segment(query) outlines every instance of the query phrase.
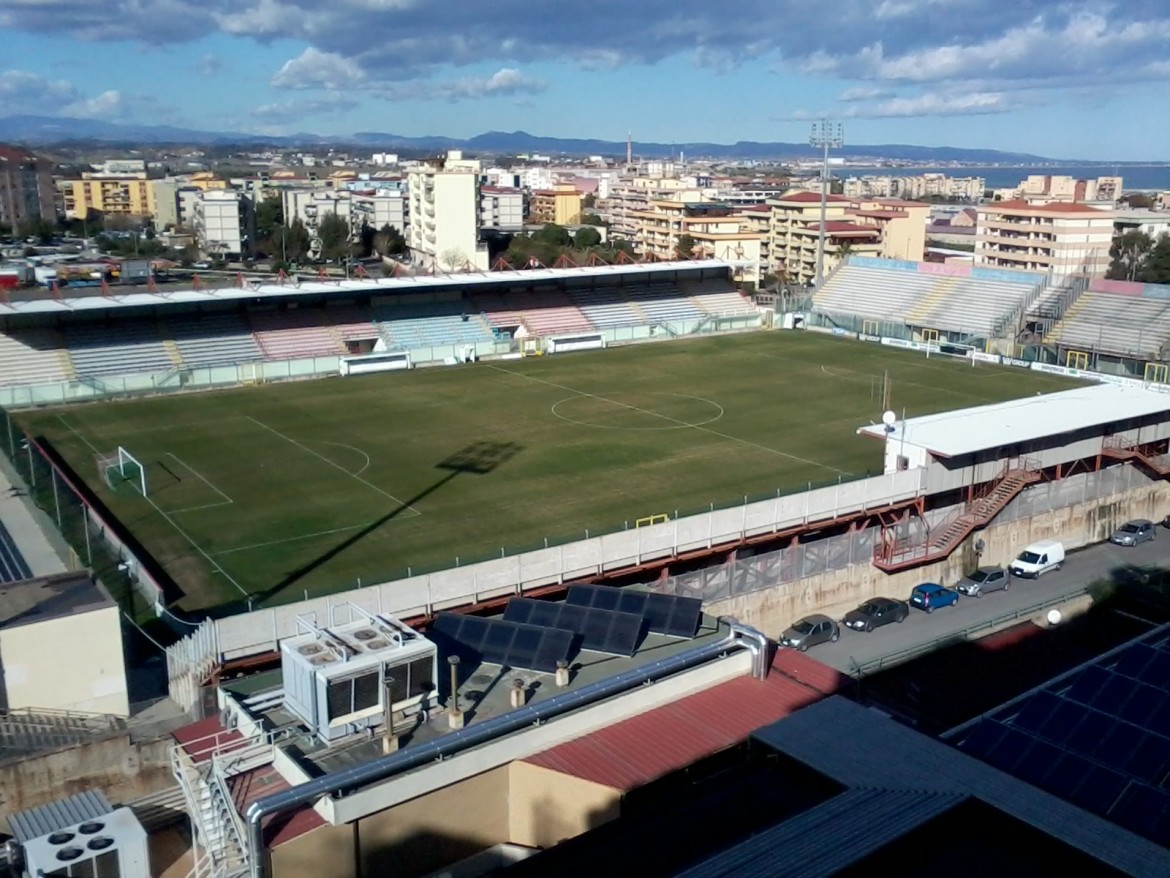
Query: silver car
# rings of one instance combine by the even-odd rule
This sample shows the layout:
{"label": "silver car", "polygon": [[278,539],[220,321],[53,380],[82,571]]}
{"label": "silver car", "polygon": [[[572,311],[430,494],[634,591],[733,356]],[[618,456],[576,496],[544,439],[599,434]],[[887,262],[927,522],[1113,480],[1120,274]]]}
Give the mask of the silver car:
{"label": "silver car", "polygon": [[1120,546],[1132,547],[1144,542],[1154,540],[1156,536],[1155,524],[1148,520],[1141,519],[1129,521],[1111,535],[1110,542]]}
{"label": "silver car", "polygon": [[836,642],[839,638],[839,629],[837,623],[829,617],[815,613],[798,621],[780,635],[779,642],[782,646],[798,649],[803,652],[811,646],[826,642]]}
{"label": "silver car", "polygon": [[984,594],[1000,590],[1009,590],[1011,583],[1011,577],[1009,572],[1001,567],[982,567],[960,580],[956,586],[956,590],[966,596],[982,597]]}

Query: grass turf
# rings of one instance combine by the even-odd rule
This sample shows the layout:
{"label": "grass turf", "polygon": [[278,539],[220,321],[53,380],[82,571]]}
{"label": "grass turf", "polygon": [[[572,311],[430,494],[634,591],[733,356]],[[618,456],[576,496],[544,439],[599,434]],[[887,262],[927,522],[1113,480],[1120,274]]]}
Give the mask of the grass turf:
{"label": "grass turf", "polygon": [[[856,427],[880,419],[882,375],[892,378],[892,407],[913,416],[1064,389],[1075,383],[1055,376],[912,353],[809,333],[755,333],[571,355],[155,398],[24,413],[19,418],[30,431],[47,437],[177,580],[187,609],[207,608],[253,595],[259,606],[388,579],[542,545],[629,526],[642,516],[703,509],[881,471],[880,444],[855,435]],[[122,445],[146,465],[148,498],[126,483],[112,491],[104,484],[94,458]]]}

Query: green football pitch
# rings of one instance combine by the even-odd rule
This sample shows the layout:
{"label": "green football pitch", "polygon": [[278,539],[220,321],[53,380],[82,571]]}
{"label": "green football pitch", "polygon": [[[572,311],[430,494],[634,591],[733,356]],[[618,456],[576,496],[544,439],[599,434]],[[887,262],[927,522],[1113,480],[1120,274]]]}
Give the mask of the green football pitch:
{"label": "green football pitch", "polygon": [[[774,332],[641,345],[594,352],[171,396],[29,412],[18,416],[28,431],[47,437],[180,585],[185,609],[210,608],[251,597],[261,606],[449,566],[620,529],[645,516],[693,512],[882,471],[881,444],[855,434],[858,427],[881,419],[884,376],[891,382],[890,408],[912,416],[988,403],[1076,386],[1056,376],[896,350],[809,333]],[[146,497],[134,481],[106,481],[96,460],[121,446],[145,466]]]}

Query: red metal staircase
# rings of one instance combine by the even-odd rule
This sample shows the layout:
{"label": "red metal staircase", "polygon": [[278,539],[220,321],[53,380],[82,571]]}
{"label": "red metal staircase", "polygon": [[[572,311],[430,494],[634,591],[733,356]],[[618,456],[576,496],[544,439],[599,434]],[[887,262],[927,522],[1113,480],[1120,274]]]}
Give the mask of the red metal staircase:
{"label": "red metal staircase", "polygon": [[1029,459],[1007,462],[999,479],[984,486],[980,493],[943,522],[928,530],[926,534],[910,540],[896,537],[891,528],[883,527],[882,534],[874,552],[874,565],[885,572],[892,573],[929,563],[947,557],[972,532],[985,526],[1010,502],[1028,486],[1040,481],[1042,477],[1040,462]]}
{"label": "red metal staircase", "polygon": [[1101,456],[1117,460],[1130,462],[1142,469],[1155,478],[1163,478],[1170,477],[1170,465],[1165,456],[1167,452],[1167,444],[1165,440],[1155,443],[1141,443],[1131,437],[1118,434],[1103,437]]}

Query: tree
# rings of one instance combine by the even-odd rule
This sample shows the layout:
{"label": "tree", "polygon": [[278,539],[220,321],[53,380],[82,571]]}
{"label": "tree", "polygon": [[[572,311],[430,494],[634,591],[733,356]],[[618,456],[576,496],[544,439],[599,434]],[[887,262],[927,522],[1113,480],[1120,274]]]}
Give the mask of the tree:
{"label": "tree", "polygon": [[349,241],[350,229],[347,221],[335,213],[330,213],[323,217],[318,228],[318,236],[321,242],[321,250],[323,258],[327,260],[343,260],[349,253]]}
{"label": "tree", "polygon": [[1131,230],[1115,238],[1110,249],[1111,264],[1106,277],[1111,279],[1133,281],[1138,279],[1154,248],[1154,240],[1147,234],[1139,230]]}
{"label": "tree", "polygon": [[594,228],[588,226],[578,229],[574,237],[574,242],[575,246],[581,249],[585,249],[597,246],[601,243],[601,234]]}
{"label": "tree", "polygon": [[374,252],[383,257],[399,255],[405,253],[407,249],[405,239],[398,229],[387,223],[373,236],[372,247]]}
{"label": "tree", "polygon": [[1128,204],[1129,208],[1134,209],[1153,209],[1155,201],[1152,196],[1142,193],[1132,193],[1127,195],[1123,196],[1122,201]]}
{"label": "tree", "polygon": [[310,245],[310,235],[299,218],[294,220],[290,226],[280,226],[276,229],[270,242],[273,258],[285,262],[296,262],[303,258],[308,253]]}
{"label": "tree", "polygon": [[693,258],[695,249],[697,243],[693,237],[688,234],[683,234],[678,239],[676,246],[676,257],[683,260],[688,260]]}
{"label": "tree", "polygon": [[457,247],[453,247],[443,251],[438,258],[440,266],[447,272],[452,273],[464,267],[468,260],[466,255],[462,249]]}
{"label": "tree", "polygon": [[1142,282],[1156,284],[1170,284],[1170,235],[1162,233],[1146,259],[1143,269],[1139,278]]}
{"label": "tree", "polygon": [[602,227],[606,227],[607,223],[596,213],[583,213],[580,221],[582,225],[586,225]]}
{"label": "tree", "polygon": [[538,242],[548,244],[557,247],[565,247],[572,244],[572,238],[567,230],[562,226],[552,223],[547,223],[539,230],[532,235],[532,239]]}
{"label": "tree", "polygon": [[18,226],[18,235],[23,238],[33,238],[43,245],[51,244],[56,231],[54,224],[38,217],[24,220]]}
{"label": "tree", "polygon": [[255,224],[257,236],[260,242],[269,242],[277,235],[277,231],[284,223],[283,206],[281,198],[273,192],[263,198],[255,207]]}
{"label": "tree", "polygon": [[582,208],[594,208],[596,204],[596,197],[595,193],[586,193],[582,199]]}

